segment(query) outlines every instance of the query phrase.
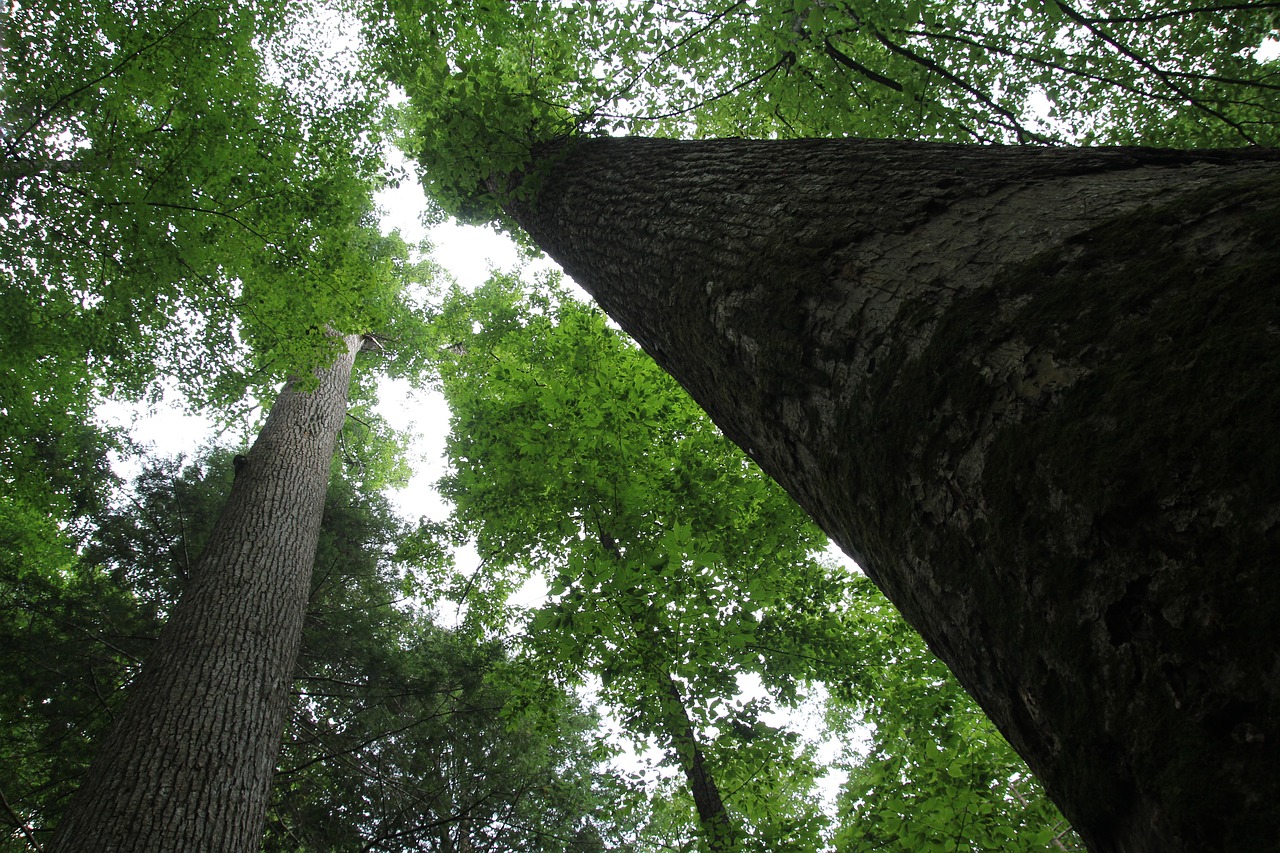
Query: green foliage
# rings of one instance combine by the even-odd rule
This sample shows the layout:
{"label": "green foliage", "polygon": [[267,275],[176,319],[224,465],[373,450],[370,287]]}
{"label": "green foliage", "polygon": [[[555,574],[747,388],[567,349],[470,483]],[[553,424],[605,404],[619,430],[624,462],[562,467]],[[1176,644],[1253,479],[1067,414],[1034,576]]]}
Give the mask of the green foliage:
{"label": "green foliage", "polygon": [[847,672],[844,679],[830,683],[835,697],[829,711],[831,724],[839,731],[862,727],[870,734],[869,750],[846,755],[845,766],[850,775],[839,797],[840,826],[834,848],[842,853],[877,850],[916,851],[1012,851],[1083,850],[1082,845],[1011,748],[941,662],[928,651],[918,634],[906,624],[870,581],[861,580],[855,608],[862,623],[858,629],[863,665]]}
{"label": "green foliage", "polygon": [[[702,90],[725,94],[690,116],[692,135],[901,137],[962,142],[1123,142],[1187,146],[1275,143],[1277,118],[1275,70],[1256,59],[1257,48],[1277,31],[1270,3],[1176,9],[1148,0],[1112,0],[1080,6],[1055,0],[1005,0],[995,3],[796,1],[768,4],[709,3],[686,13],[674,33],[700,32],[700,38],[677,45],[665,60],[698,82]],[[718,45],[714,62],[704,58],[710,44]]]}
{"label": "green foliage", "polygon": [[[847,656],[838,602],[847,578],[813,559],[823,537],[783,491],[720,434],[684,392],[595,310],[568,297],[552,283],[524,295],[519,282],[498,277],[472,295],[455,292],[444,303],[438,323],[441,383],[454,416],[447,446],[451,467],[441,490],[454,501],[457,531],[475,536],[483,567],[454,586],[477,630],[503,630],[510,615],[506,597],[532,574],[546,578],[551,600],[529,618],[523,648],[538,664],[570,681],[599,678],[599,691],[636,737],[655,736],[678,764],[689,759],[688,719],[700,733],[718,729],[728,741],[739,731],[761,731],[749,709],[733,709],[740,673],[757,672],[775,697],[790,703],[816,671],[809,657],[816,648]],[[805,795],[804,762],[785,736],[755,738],[751,749],[715,743],[716,780],[736,792],[732,805],[764,850],[783,820],[820,830],[822,821]],[[814,612],[785,631],[775,630],[799,585],[808,585]]]}
{"label": "green foliage", "polygon": [[8,565],[0,576],[0,778],[0,789],[10,810],[0,816],[5,838],[0,840],[0,851],[29,850],[18,820],[39,835],[60,813],[92,755],[93,738],[109,724],[122,686],[133,673],[149,644],[144,636],[154,625],[104,569],[76,562],[69,550],[60,561],[38,565],[30,558],[22,574],[15,576]]}
{"label": "green foliage", "polygon": [[[290,36],[288,6],[249,3],[220,6],[194,2],[146,6],[62,3],[17,6],[5,20],[5,227],[0,233],[7,300],[5,366],[57,358],[61,368],[87,359],[90,377],[117,391],[137,393],[161,370],[195,390],[212,393],[248,342],[266,360],[310,327],[365,330],[380,310],[375,286],[388,251],[371,228],[370,194],[381,164],[376,137],[365,132],[377,122],[376,103],[364,96],[315,103],[287,83],[307,71],[301,60],[271,46]],[[321,362],[316,355],[272,367],[274,377]]]}
{"label": "green foliage", "polygon": [[[299,684],[304,692],[287,732],[264,849],[269,851],[446,848],[465,849],[468,844],[514,851],[559,851],[569,849],[575,834],[609,823],[594,794],[596,756],[591,740],[594,724],[564,692],[528,679],[537,677],[509,662],[497,644],[479,644],[421,622],[413,623],[393,608],[384,608],[381,620],[361,612],[363,600],[350,601],[348,590],[343,613],[331,602],[315,620],[339,618],[356,631],[342,652],[309,646]],[[536,689],[542,701],[536,706],[522,704],[519,697]],[[332,643],[344,638],[328,624],[322,635]]]}
{"label": "green foliage", "polygon": [[543,0],[532,2],[419,3],[414,0],[377,0],[366,5],[367,59],[411,96],[398,115],[402,147],[418,159],[422,181],[441,208],[436,213],[456,216],[466,221],[487,221],[498,215],[490,182],[524,170],[532,161],[532,146],[576,131],[580,121],[562,104],[546,96],[568,84],[593,86],[583,58],[573,49],[601,13]]}
{"label": "green foliage", "polygon": [[104,461],[116,440],[92,426],[92,410],[103,398],[158,399],[163,385],[180,389],[188,403],[233,416],[246,398],[328,362],[336,351],[333,331],[375,332],[409,345],[385,367],[406,372],[417,370],[411,351],[422,319],[405,292],[432,272],[409,262],[407,246],[377,231],[370,192],[382,184],[381,105],[350,63],[322,60],[307,35],[321,11],[290,2],[54,3],[15,4],[2,19],[5,64],[0,112],[0,198],[0,460],[6,475],[0,482],[0,551],[19,553],[34,541],[66,540],[67,526],[96,508],[110,479]]}

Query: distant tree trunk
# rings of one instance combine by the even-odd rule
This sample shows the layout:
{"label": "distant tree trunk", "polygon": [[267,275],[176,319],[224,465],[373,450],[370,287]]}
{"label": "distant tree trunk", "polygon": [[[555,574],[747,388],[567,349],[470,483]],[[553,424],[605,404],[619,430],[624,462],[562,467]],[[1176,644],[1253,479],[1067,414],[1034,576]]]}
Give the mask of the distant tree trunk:
{"label": "distant tree trunk", "polygon": [[[708,767],[678,684],[674,676],[664,668],[655,668],[654,672],[660,719],[654,721],[665,734],[677,756],[697,812],[700,830],[709,850],[713,853],[730,853],[739,849],[740,837],[721,796],[713,775]],[[650,638],[661,634],[661,627],[637,611],[631,611],[630,618],[635,646],[643,658],[651,659],[651,655],[662,656],[662,651]],[[626,566],[625,558],[613,538],[601,530],[598,538],[601,547],[620,568]]]}
{"label": "distant tree trunk", "polygon": [[512,216],[861,564],[985,708],[1094,850],[1139,853],[1273,849],[1280,819],[1280,443],[1280,152],[1192,152],[971,147],[859,140],[677,142],[639,139],[597,139],[562,145],[544,156],[533,200],[509,205]]}
{"label": "distant tree trunk", "polygon": [[660,685],[663,713],[662,722],[669,740],[677,755],[696,808],[702,835],[711,853],[731,853],[740,849],[740,840],[714,779],[707,765],[677,683],[671,675],[664,673]]}
{"label": "distant tree trunk", "polygon": [[287,386],[276,400],[260,434],[238,470],[227,503],[183,593],[50,844],[49,853],[216,851],[246,853],[260,849],[269,789],[288,704],[336,438],[345,417],[350,375],[360,336],[346,336],[344,349],[332,366],[320,372],[318,389],[306,394]]}

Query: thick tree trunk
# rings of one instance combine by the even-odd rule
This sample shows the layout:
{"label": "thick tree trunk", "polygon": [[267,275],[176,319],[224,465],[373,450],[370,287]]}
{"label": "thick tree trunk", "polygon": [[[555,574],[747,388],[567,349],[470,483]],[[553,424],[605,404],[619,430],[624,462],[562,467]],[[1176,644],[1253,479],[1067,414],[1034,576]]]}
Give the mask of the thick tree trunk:
{"label": "thick tree trunk", "polygon": [[288,703],[336,437],[344,419],[351,369],[362,339],[349,335],[335,364],[321,372],[319,386],[308,394],[286,387],[275,402],[259,436],[236,475],[228,501],[181,597],[47,850],[53,853],[220,851],[246,853],[260,848],[269,789]]}
{"label": "thick tree trunk", "polygon": [[1139,853],[1272,849],[1280,826],[1280,441],[1280,153],[979,148],[858,140],[680,142],[604,138],[561,147],[545,158],[533,202],[511,204],[510,213],[864,567],[982,704],[1094,850]]}

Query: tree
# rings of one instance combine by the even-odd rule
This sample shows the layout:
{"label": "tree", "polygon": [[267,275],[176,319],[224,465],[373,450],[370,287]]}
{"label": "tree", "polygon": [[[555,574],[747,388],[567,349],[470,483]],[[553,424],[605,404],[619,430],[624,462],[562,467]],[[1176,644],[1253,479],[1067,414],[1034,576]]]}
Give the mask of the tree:
{"label": "tree", "polygon": [[[1274,545],[1275,464],[1262,414],[1274,410],[1271,325],[1275,154],[1257,151],[1021,150],[864,141],[676,142],[587,138],[606,129],[645,126],[620,101],[661,96],[643,84],[649,69],[691,81],[654,128],[666,133],[722,132],[731,125],[713,106],[805,67],[794,49],[795,64],[740,66],[729,55],[759,28],[706,47],[713,27],[755,15],[756,4],[693,4],[690,27],[643,40],[635,10],[556,31],[573,46],[523,59],[490,27],[473,40],[432,39],[454,25],[440,16],[409,14],[392,2],[402,51],[373,54],[411,96],[409,149],[440,176],[435,187],[443,209],[520,224],[864,567],[994,719],[1091,846],[1100,850],[1238,849],[1270,843],[1276,688],[1261,650],[1274,643],[1276,590],[1264,557]],[[1193,145],[1276,140],[1274,70],[1255,49],[1275,33],[1268,4],[1179,8],[1120,2],[1073,8],[1005,3],[984,14],[917,3],[900,10],[796,2],[797,43],[888,98],[851,98],[827,86],[778,98],[742,96],[744,132],[754,135],[846,134],[1025,140],[1028,128],[1051,139]],[[474,130],[461,150],[430,130],[430,119],[452,109]],[[729,88],[701,85],[698,68],[667,61],[679,50],[734,82]],[[1061,108],[1046,127],[1028,123],[1038,95]]]}
{"label": "tree", "polygon": [[1270,566],[1278,483],[1268,413],[1276,410],[1274,278],[1277,156],[1272,152],[986,149],[872,141],[690,142],[582,140],[554,153],[531,202],[510,201],[510,213],[868,572],[993,718],[1092,847],[1099,850],[1245,849],[1266,844],[1274,827],[1277,685],[1268,673],[1279,595]]}
{"label": "tree", "polygon": [[[575,832],[616,837],[620,827],[598,805],[598,790],[624,794],[597,772],[594,719],[579,712],[573,699],[512,662],[497,643],[478,645],[462,634],[434,627],[404,600],[412,575],[444,555],[416,554],[412,568],[395,559],[400,522],[378,492],[368,492],[346,465],[328,488],[282,755],[273,781],[265,850],[427,849],[439,838],[487,840],[513,850],[562,850]],[[94,516],[92,533],[79,558],[51,575],[0,576],[6,594],[0,617],[5,679],[0,680],[0,757],[12,838],[0,850],[33,850],[57,826],[72,784],[88,764],[90,746],[119,709],[124,685],[152,644],[206,540],[234,477],[232,452],[220,450],[191,461],[149,459],[127,498]]]}
{"label": "tree", "polygon": [[95,759],[50,843],[49,850],[152,850],[193,849],[248,850],[259,845],[302,627],[328,479],[338,432],[344,421],[352,365],[363,341],[359,335],[339,339],[344,347],[310,392],[285,387],[241,467],[218,523],[112,729],[97,748]]}
{"label": "tree", "polygon": [[105,397],[140,399],[172,379],[189,403],[235,407],[284,378],[291,380],[248,459],[216,535],[105,745],[52,845],[75,850],[127,843],[138,849],[257,846],[285,708],[334,443],[346,413],[352,360],[366,332],[393,335],[414,323],[402,285],[409,276],[403,243],[377,232],[370,193],[381,179],[377,104],[356,76],[327,74],[308,47],[293,3],[53,4],[17,7],[5,20],[6,65],[4,117],[3,343],[6,418],[4,452],[32,482],[4,479],[0,500],[62,538],[96,495],[92,488],[67,488],[63,460],[103,443],[95,430],[60,430]]}

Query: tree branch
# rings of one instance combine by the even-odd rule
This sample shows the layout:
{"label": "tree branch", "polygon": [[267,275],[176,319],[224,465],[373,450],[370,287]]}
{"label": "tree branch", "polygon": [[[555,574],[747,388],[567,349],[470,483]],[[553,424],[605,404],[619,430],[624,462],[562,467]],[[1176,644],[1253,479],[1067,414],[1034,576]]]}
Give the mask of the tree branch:
{"label": "tree branch", "polygon": [[824,50],[827,56],[837,62],[877,83],[900,93],[904,91],[904,87],[896,81],[878,73],[859,63],[835,47],[828,37],[824,42]]}
{"label": "tree branch", "polygon": [[120,70],[146,52],[160,44],[186,25],[199,14],[208,10],[208,6],[197,6],[194,10],[156,38],[130,53],[106,72],[61,96],[45,109],[39,112],[29,125],[13,137],[7,146],[8,151],[12,154],[20,142],[68,101],[105,80],[116,75]]}
{"label": "tree branch", "polygon": [[1064,0],[1054,0],[1062,11],[1064,15],[1087,29],[1122,55],[1149,71],[1167,87],[1192,106],[1216,118],[1233,129],[1249,144],[1257,144],[1255,139],[1238,123],[1217,110],[1202,102],[1173,81],[1171,73],[1166,71],[1133,50],[1074,9]]}

